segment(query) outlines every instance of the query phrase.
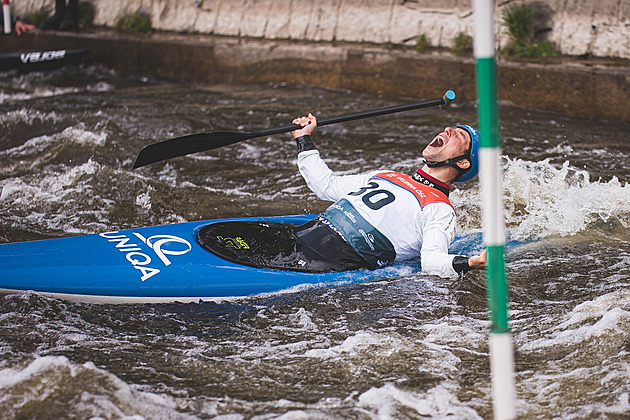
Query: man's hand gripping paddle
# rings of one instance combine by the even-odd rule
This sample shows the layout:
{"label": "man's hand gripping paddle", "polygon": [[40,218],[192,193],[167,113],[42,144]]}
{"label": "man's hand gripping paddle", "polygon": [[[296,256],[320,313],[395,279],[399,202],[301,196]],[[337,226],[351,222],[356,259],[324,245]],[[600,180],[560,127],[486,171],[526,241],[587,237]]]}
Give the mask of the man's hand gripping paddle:
{"label": "man's hand gripping paddle", "polygon": [[[153,163],[173,158],[203,151],[212,150],[254,138],[272,135],[291,131],[302,128],[299,124],[288,125],[245,132],[216,132],[192,134],[167,140],[144,147],[138,155],[133,168],[138,168]],[[406,111],[437,106],[443,109],[457,97],[452,90],[448,90],[443,97],[424,101],[386,107],[327,118],[318,119],[318,126],[322,126]]]}

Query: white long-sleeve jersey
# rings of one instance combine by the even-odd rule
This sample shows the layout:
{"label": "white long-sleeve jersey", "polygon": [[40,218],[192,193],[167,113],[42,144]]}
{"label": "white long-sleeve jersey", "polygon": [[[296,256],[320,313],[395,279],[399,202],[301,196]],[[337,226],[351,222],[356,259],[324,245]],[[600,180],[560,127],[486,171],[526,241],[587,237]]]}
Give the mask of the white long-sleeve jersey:
{"label": "white long-sleeve jersey", "polygon": [[456,214],[446,195],[433,188],[415,181],[407,175],[391,171],[376,171],[365,174],[340,176],[335,175],[321,158],[318,150],[309,150],[298,153],[298,168],[310,189],[322,200],[337,202],[342,199],[349,201],[359,214],[390,241],[396,251],[396,260],[404,260],[420,257],[423,272],[444,277],[450,277],[458,275],[453,266],[454,255],[448,254],[448,248],[454,239],[456,224]]}

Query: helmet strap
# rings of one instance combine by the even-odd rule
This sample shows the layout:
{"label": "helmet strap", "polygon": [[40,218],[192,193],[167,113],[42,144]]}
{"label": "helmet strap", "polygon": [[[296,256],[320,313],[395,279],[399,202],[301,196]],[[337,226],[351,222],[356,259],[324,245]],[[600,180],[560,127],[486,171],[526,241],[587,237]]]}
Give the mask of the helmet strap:
{"label": "helmet strap", "polygon": [[470,158],[468,153],[442,161],[437,162],[433,161],[428,161],[425,159],[423,159],[427,166],[432,168],[446,166],[450,166],[456,169],[461,172],[469,172],[470,168],[463,169],[458,166],[456,162],[457,162],[463,159],[469,160]]}
{"label": "helmet strap", "polygon": [[424,163],[431,168],[435,168],[439,167],[448,166],[455,168],[458,172],[457,177],[452,181],[454,182],[458,181],[463,175],[471,169],[472,165],[465,169],[463,169],[457,165],[456,161],[457,162],[463,159],[470,159],[468,152],[462,155],[441,161],[437,162],[433,161],[428,161],[425,159],[423,159]]}

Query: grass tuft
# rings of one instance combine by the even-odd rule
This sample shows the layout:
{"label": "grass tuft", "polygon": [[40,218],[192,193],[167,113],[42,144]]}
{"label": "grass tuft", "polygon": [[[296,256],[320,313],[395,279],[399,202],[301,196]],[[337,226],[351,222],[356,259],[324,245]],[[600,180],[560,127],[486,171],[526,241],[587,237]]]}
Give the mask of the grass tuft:
{"label": "grass tuft", "polygon": [[453,39],[452,47],[451,45],[451,50],[455,55],[464,57],[467,56],[471,56],[473,52],[473,38],[461,32]]}
{"label": "grass tuft", "polygon": [[536,37],[539,32],[537,25],[542,16],[538,6],[535,4],[521,3],[523,4],[514,4],[506,8],[503,13],[503,23],[507,28],[509,40],[507,44],[503,49],[501,53],[518,58],[538,58],[555,57],[561,54],[550,41],[546,40],[537,41]]}
{"label": "grass tuft", "polygon": [[150,15],[140,12],[134,12],[134,13],[125,15],[119,18],[116,22],[114,27],[116,31],[125,33],[138,34],[147,34],[152,31]]}
{"label": "grass tuft", "polygon": [[425,35],[427,34],[423,33],[419,35],[415,38],[416,45],[415,43],[415,46],[416,50],[420,52],[425,52],[430,46],[430,39]]}

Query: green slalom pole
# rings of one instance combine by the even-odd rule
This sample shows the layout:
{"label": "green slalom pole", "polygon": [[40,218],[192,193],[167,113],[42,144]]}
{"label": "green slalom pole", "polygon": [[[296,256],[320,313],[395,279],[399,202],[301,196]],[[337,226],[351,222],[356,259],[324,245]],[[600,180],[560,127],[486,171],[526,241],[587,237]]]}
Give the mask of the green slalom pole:
{"label": "green slalom pole", "polygon": [[494,419],[500,420],[516,418],[513,344],[508,320],[508,289],[505,271],[504,253],[505,243],[505,227],[502,186],[502,174],[500,164],[501,151],[500,126],[496,73],[494,29],[494,0],[474,0],[475,35],[474,42],[477,76],[478,112],[481,135],[480,154],[480,178],[482,201],[482,219],[485,244],[488,258],[487,279],[488,304],[491,327],[489,345]]}

